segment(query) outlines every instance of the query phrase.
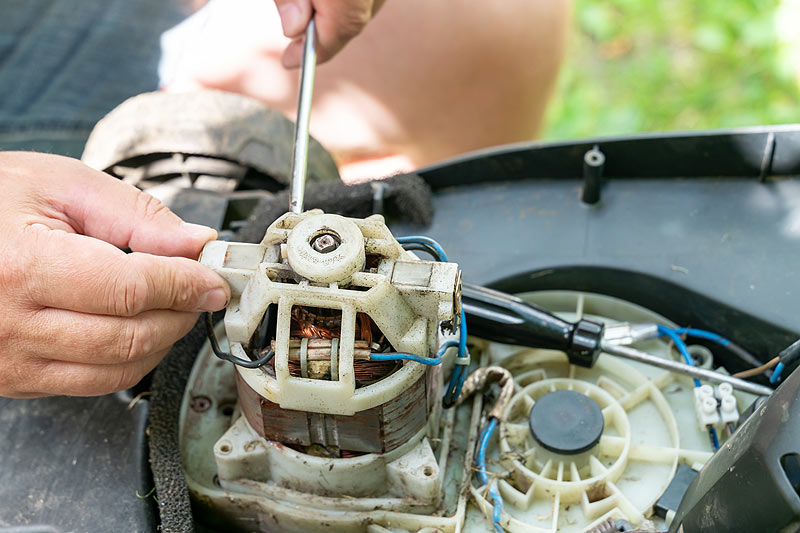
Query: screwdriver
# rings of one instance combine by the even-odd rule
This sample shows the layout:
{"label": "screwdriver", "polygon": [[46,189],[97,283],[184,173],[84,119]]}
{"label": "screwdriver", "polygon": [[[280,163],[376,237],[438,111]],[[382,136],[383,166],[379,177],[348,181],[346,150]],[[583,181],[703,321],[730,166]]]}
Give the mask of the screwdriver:
{"label": "screwdriver", "polygon": [[289,208],[292,213],[303,213],[303,208],[306,177],[309,140],[309,126],[314,84],[316,62],[315,37],[315,22],[313,14],[305,32],[305,39],[301,64],[301,73],[297,113],[294,134],[294,140],[291,170],[290,203]]}
{"label": "screwdriver", "polygon": [[593,366],[598,356],[602,352],[715,383],[727,382],[736,389],[758,395],[769,395],[772,391],[769,387],[746,381],[729,375],[656,356],[632,348],[611,343],[604,337],[604,325],[584,318],[572,323],[515,296],[488,288],[464,284],[462,288],[462,302],[471,334],[492,341],[538,348],[560,350],[567,354],[570,363],[586,367]]}

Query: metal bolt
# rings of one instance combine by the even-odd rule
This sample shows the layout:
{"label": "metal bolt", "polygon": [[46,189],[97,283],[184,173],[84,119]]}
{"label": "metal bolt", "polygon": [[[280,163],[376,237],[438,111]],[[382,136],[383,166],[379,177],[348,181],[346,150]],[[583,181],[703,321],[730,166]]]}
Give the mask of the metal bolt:
{"label": "metal bolt", "polygon": [[328,253],[337,249],[340,243],[336,237],[330,234],[325,233],[314,238],[311,243],[312,248],[319,253]]}

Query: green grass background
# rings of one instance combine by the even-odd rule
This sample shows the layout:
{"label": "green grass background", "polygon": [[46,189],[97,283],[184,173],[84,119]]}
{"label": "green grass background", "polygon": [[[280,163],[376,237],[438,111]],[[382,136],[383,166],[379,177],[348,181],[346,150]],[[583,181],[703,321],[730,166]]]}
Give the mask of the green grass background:
{"label": "green grass background", "polygon": [[798,40],[787,36],[786,27],[800,35],[800,20],[786,20],[796,15],[797,8],[790,13],[785,4],[800,5],[798,0],[770,0],[574,0],[574,26],[570,47],[543,133],[545,139],[566,139],[657,131],[691,130],[800,122],[800,98]]}

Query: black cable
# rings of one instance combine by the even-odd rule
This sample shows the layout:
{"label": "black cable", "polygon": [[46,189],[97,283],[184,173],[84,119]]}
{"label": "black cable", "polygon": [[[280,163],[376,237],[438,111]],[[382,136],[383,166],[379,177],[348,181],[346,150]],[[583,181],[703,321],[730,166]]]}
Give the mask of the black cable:
{"label": "black cable", "polygon": [[443,398],[443,408],[448,409],[454,406],[459,398],[464,381],[468,372],[468,368],[464,365],[456,365],[452,372],[456,373],[463,374],[463,377],[460,375],[450,381],[456,383],[452,386],[448,386]]}
{"label": "black cable", "polygon": [[414,242],[412,243],[403,243],[402,245],[405,250],[412,251],[423,251],[427,253],[433,257],[437,261],[441,261],[439,252],[432,246],[421,242]]}
{"label": "black cable", "polygon": [[212,313],[208,312],[205,315],[205,322],[207,335],[214,353],[218,358],[246,368],[258,368],[268,363],[274,356],[274,351],[270,349],[260,358],[256,360],[245,360],[228,353],[221,350],[214,332]]}
{"label": "black cable", "polygon": [[[781,379],[781,375],[784,369],[797,362],[800,357],[800,340],[798,340],[780,352],[777,357],[779,361],[775,367],[770,378],[770,383],[775,384],[779,383]],[[789,372],[793,371],[790,367]]]}
{"label": "black cable", "polygon": [[785,367],[788,367],[795,363],[800,357],[800,340],[798,340],[780,352],[778,356]]}
{"label": "black cable", "polygon": [[748,351],[731,340],[730,342],[723,347],[735,355],[741,360],[751,366],[755,367],[760,366],[763,362]]}

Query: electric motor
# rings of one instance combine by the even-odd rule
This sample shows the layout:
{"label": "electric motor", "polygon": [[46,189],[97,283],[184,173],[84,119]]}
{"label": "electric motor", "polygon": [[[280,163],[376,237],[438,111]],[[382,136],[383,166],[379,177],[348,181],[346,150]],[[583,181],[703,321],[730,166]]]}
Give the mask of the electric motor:
{"label": "electric motor", "polygon": [[[460,275],[457,264],[417,259],[394,239],[379,214],[363,219],[350,219],[316,210],[300,214],[288,213],[273,223],[259,245],[216,241],[207,244],[199,260],[222,276],[230,283],[232,299],[223,320],[232,358],[245,363],[274,353],[268,362],[256,368],[236,367],[236,384],[239,406],[251,429],[263,440],[281,444],[302,453],[332,458],[346,458],[371,453],[383,454],[420,442],[437,427],[441,407],[442,369],[436,354],[441,330],[454,330],[460,315]],[[220,473],[224,473],[228,454],[222,454]]]}

